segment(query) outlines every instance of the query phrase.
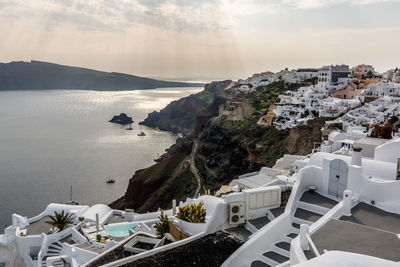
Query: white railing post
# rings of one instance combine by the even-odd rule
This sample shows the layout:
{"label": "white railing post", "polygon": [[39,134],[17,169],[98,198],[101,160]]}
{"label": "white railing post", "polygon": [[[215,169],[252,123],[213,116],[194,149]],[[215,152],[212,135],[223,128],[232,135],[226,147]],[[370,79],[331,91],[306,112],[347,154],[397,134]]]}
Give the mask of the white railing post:
{"label": "white railing post", "polygon": [[172,215],[175,216],[176,214],[176,201],[174,198],[172,201]]}
{"label": "white railing post", "polygon": [[301,224],[300,227],[299,239],[300,241],[300,246],[302,250],[309,250],[309,248],[307,236],[309,232],[309,226],[306,224]]}
{"label": "white railing post", "polygon": [[352,214],[351,215],[352,204],[352,200],[353,194],[351,190],[345,190],[343,196],[343,200],[344,216],[351,216]]}

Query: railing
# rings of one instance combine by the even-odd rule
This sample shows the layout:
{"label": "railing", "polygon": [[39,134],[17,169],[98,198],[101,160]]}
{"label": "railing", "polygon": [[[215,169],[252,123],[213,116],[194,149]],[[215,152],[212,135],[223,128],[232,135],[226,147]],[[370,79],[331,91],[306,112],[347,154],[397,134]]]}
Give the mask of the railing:
{"label": "railing", "polygon": [[309,234],[306,234],[307,241],[309,246],[313,252],[316,257],[320,256],[320,254],[317,249]]}
{"label": "railing", "polygon": [[77,226],[72,227],[71,231],[72,237],[72,238],[75,242],[80,243],[87,242],[87,240],[78,230],[80,229],[81,225],[82,224],[78,224]]}
{"label": "railing", "polygon": [[17,227],[21,227],[22,228],[28,225],[29,225],[28,219],[27,218],[17,214],[12,214],[12,222],[13,226]]}
{"label": "railing", "polygon": [[28,224],[30,224],[39,220],[43,218],[43,217],[47,215],[47,211],[46,210],[44,211],[38,215],[30,218],[26,220],[30,223]]}
{"label": "railing", "polygon": [[253,176],[257,175],[261,172],[257,171],[255,172],[247,173],[239,176],[238,178],[240,179]]}
{"label": "railing", "polygon": [[72,233],[73,226],[68,228],[60,232],[49,235],[45,235],[45,236],[42,242],[41,248],[38,255],[38,260],[42,261],[43,256],[47,253],[48,248],[52,243],[57,241],[61,239],[66,237]]}

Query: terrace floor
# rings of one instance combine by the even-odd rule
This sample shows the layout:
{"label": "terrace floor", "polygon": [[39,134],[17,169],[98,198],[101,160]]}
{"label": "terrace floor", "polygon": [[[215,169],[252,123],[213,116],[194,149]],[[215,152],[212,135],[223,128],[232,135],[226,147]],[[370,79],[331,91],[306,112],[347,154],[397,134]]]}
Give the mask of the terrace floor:
{"label": "terrace floor", "polygon": [[352,216],[348,217],[343,216],[340,220],[332,219],[314,233],[311,237],[321,255],[324,250],[333,250],[344,251],[368,255],[398,262],[400,259],[400,240],[397,235],[400,231],[400,215],[386,212],[370,205],[361,203],[352,209]]}
{"label": "terrace floor", "polygon": [[51,227],[52,226],[45,222],[50,220],[51,219],[47,216],[46,216],[41,219],[37,221],[32,223],[28,226],[26,227],[27,231],[27,235],[41,235],[39,234],[44,233],[46,234],[50,231]]}
{"label": "terrace floor", "polygon": [[380,209],[370,205],[364,203],[360,203],[355,207],[351,210],[352,216],[348,217],[342,216],[340,220],[351,222],[363,225],[368,226],[387,231],[395,233],[400,233],[400,215],[384,211]]}
{"label": "terrace floor", "polygon": [[350,222],[332,219],[315,233],[311,237],[321,255],[325,249],[329,251],[333,250],[350,252],[362,254],[381,258],[394,261],[400,261],[400,256],[399,252],[400,248],[400,240],[396,234]]}
{"label": "terrace floor", "polygon": [[124,218],[121,216],[117,215],[113,215],[107,222],[106,224],[108,224],[119,223],[124,222]]}

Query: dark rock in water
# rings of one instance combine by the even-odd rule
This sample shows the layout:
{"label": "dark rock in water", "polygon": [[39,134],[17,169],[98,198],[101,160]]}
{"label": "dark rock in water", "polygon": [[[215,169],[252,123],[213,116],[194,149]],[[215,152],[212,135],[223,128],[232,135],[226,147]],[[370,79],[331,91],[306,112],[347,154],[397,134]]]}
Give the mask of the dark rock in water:
{"label": "dark rock in water", "polygon": [[132,117],[127,116],[127,114],[123,113],[119,114],[121,115],[117,115],[112,118],[109,122],[116,123],[124,125],[133,123]]}

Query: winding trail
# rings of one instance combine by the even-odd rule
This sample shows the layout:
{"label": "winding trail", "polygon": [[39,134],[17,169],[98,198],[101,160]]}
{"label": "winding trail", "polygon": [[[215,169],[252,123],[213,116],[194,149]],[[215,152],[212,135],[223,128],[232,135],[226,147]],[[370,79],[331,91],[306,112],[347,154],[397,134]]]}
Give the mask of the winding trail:
{"label": "winding trail", "polygon": [[193,141],[193,145],[190,158],[190,169],[193,174],[196,178],[197,182],[197,187],[194,195],[195,197],[199,194],[201,187],[201,178],[195,165],[195,164],[194,160],[197,153],[198,145],[198,139],[196,139]]}

